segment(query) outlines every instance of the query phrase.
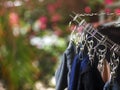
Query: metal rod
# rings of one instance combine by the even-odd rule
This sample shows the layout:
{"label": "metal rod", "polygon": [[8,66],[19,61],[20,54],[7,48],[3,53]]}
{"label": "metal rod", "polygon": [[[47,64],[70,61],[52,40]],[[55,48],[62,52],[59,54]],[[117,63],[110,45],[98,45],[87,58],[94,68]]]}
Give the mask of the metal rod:
{"label": "metal rod", "polygon": [[[97,31],[99,30],[96,30],[95,32],[95,28],[91,25],[90,24],[88,25],[86,21],[83,22],[86,22],[82,24],[85,24],[83,26],[85,27],[83,31],[87,32],[88,33],[96,39],[99,41],[97,42],[101,42],[101,41],[104,37],[107,39],[102,43],[105,43],[111,51],[113,51],[120,56],[120,46],[119,45],[115,43],[111,40],[105,37],[104,35]],[[81,22],[76,19],[79,18],[81,19],[80,15],[76,14],[78,15],[75,17],[71,15],[70,15],[73,19],[73,20],[77,22],[77,24],[78,24]]]}

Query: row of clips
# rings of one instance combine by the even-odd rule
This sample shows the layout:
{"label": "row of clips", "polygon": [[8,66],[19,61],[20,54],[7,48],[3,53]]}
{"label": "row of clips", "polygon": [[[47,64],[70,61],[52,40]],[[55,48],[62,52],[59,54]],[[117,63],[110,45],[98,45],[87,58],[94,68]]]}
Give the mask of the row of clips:
{"label": "row of clips", "polygon": [[93,26],[93,25],[86,22],[85,19],[82,19],[80,14],[76,14],[74,13],[70,15],[72,18],[72,19],[69,24],[69,25],[76,24],[71,34],[70,39],[76,43],[76,47],[77,46],[81,45],[80,50],[84,50],[85,47],[87,47],[87,49],[89,57],[91,64],[93,63],[95,54],[96,54],[99,60],[99,63],[102,69],[103,66],[103,63],[106,57],[107,52],[108,48],[110,52],[111,52],[109,65],[110,65],[111,73],[111,77],[114,78],[116,77],[116,74],[115,74],[119,64],[120,52],[120,46],[112,41],[108,38],[96,30]]}

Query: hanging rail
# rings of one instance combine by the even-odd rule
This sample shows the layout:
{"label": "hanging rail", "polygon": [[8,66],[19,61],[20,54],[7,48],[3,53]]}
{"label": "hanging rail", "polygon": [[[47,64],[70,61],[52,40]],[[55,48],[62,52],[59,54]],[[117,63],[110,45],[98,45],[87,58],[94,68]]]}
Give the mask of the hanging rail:
{"label": "hanging rail", "polygon": [[[85,24],[83,26],[85,27],[83,31],[87,32],[88,33],[95,38],[100,42],[103,43],[105,43],[110,50],[115,52],[116,54],[120,56],[120,46],[119,45],[115,43],[104,35],[99,32],[97,31],[99,30],[94,30],[96,29],[92,26],[94,25],[89,24],[85,21],[86,22],[82,24]],[[73,13],[74,14],[69,16],[73,18],[73,22],[74,20],[79,26],[79,24],[81,21],[82,20],[81,15]]]}

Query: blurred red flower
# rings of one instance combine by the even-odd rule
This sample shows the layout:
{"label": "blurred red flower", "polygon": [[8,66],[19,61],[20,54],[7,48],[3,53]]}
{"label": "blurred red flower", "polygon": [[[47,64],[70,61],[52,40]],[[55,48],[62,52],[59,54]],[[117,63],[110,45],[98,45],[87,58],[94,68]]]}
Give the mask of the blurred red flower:
{"label": "blurred red flower", "polygon": [[41,16],[39,19],[40,22],[43,23],[47,23],[48,20],[46,16]]}
{"label": "blurred red flower", "polygon": [[91,13],[91,8],[87,6],[88,7],[84,7],[86,8],[84,9],[86,13]]}
{"label": "blurred red flower", "polygon": [[9,14],[9,21],[11,25],[18,25],[19,23],[19,17],[17,13],[13,12]]}
{"label": "blurred red flower", "polygon": [[39,19],[39,26],[41,30],[42,30],[46,29],[48,20],[46,16],[41,16]]}
{"label": "blurred red flower", "polygon": [[108,15],[111,11],[109,8],[106,8],[105,11]]}
{"label": "blurred red flower", "polygon": [[112,4],[113,2],[113,0],[105,0],[105,4]]}
{"label": "blurred red flower", "polygon": [[120,15],[120,8],[116,8],[118,9],[114,9],[116,10],[114,11],[116,15]]}

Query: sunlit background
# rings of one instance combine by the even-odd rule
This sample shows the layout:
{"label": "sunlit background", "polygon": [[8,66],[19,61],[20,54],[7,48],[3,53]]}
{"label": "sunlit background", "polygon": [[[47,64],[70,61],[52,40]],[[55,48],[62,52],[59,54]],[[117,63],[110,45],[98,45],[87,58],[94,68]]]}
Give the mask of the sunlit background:
{"label": "sunlit background", "polygon": [[[118,15],[119,15],[120,11],[120,7],[119,9],[120,4],[119,0],[0,0],[0,90],[55,90],[55,80],[54,78],[55,72],[58,66],[61,59],[62,54],[65,50],[66,49],[70,39],[69,39],[73,26],[68,26],[69,22],[71,19],[70,15],[73,11],[77,13],[99,13],[103,12],[110,13],[112,12]],[[87,21],[93,23],[96,27],[99,23],[104,22],[105,17],[103,16],[86,17],[88,16],[84,17]],[[112,20],[109,16],[108,20]]]}

